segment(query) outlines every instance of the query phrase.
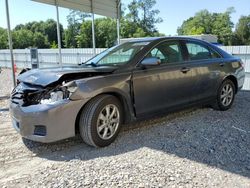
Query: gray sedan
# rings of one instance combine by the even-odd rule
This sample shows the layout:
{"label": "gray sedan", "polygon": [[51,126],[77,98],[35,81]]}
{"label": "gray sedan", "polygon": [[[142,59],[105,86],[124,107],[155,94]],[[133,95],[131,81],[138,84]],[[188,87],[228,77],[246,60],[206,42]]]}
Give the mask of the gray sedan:
{"label": "gray sedan", "polygon": [[134,121],[146,118],[193,105],[202,104],[209,104],[217,110],[227,110],[232,106],[235,95],[243,86],[245,75],[241,60],[225,52],[212,44],[197,39],[178,37],[166,37],[168,38],[142,39],[129,42],[110,48],[81,65],[69,67],[30,70],[23,73],[18,77],[18,84],[11,95],[10,111],[15,129],[24,137],[31,140],[48,143],[72,137],[79,133],[85,143],[97,147],[107,146],[115,140],[122,125]]}

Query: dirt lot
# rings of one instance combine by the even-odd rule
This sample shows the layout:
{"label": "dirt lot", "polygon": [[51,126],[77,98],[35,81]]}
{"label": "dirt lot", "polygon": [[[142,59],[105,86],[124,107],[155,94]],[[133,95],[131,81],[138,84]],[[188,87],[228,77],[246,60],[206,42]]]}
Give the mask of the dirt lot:
{"label": "dirt lot", "polygon": [[[237,96],[234,105],[231,110],[224,112],[215,111],[209,108],[190,109],[175,113],[159,118],[134,124],[124,129],[113,144],[108,147],[98,149],[90,147],[84,144],[79,137],[66,140],[51,144],[41,144],[30,141],[22,140],[12,127],[9,115],[7,100],[0,100],[0,187],[99,187],[250,187],[250,92],[240,92]],[[10,90],[11,83],[9,70],[4,70],[0,75],[0,97],[7,94]]]}

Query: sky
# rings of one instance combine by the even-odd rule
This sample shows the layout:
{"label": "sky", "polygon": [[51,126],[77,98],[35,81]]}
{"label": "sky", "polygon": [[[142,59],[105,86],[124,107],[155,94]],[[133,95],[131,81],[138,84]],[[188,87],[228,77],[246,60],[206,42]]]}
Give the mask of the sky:
{"label": "sky", "polygon": [[[225,12],[228,7],[235,7],[236,12],[232,14],[232,21],[236,24],[241,15],[250,15],[250,0],[156,0],[157,4],[156,4],[155,8],[160,10],[159,16],[163,19],[162,23],[156,25],[157,29],[162,33],[166,35],[175,35],[178,27],[181,26],[182,22],[192,16],[197,12],[203,9],[206,9],[211,12]],[[9,7],[11,23],[11,27],[14,28],[18,24],[24,24],[31,21],[44,21],[51,18],[56,20],[56,11],[55,7],[50,5],[46,5],[28,0],[9,0]],[[7,28],[6,19],[5,4],[5,0],[0,0],[0,27]],[[60,14],[60,22],[63,24],[64,28],[67,27],[67,22],[66,17],[69,13],[69,9],[59,8]],[[122,0],[123,4],[128,4],[131,0]]]}

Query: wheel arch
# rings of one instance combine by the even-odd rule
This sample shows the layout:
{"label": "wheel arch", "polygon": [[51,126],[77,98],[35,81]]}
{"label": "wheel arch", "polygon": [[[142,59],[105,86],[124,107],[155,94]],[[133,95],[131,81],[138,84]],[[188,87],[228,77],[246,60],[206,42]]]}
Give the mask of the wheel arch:
{"label": "wheel arch", "polygon": [[107,92],[100,93],[91,98],[91,99],[82,106],[78,113],[76,117],[75,124],[75,133],[76,135],[79,131],[79,121],[81,113],[87,104],[88,103],[95,98],[101,95],[111,95],[115,97],[121,102],[125,116],[124,118],[124,122],[122,123],[128,123],[134,120],[135,118],[135,114],[132,105],[131,101],[121,93],[116,91],[105,91]]}
{"label": "wheel arch", "polygon": [[239,92],[238,91],[238,83],[237,78],[233,75],[229,75],[227,76],[222,80],[225,81],[227,79],[231,80],[234,84],[235,86],[235,93]]}

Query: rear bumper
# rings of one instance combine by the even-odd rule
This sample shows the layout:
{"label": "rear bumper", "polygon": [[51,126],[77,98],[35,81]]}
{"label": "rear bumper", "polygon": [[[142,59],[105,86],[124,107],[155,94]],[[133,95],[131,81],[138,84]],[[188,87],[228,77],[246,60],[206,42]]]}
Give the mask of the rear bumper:
{"label": "rear bumper", "polygon": [[25,107],[12,103],[10,105],[10,111],[12,119],[13,126],[21,136],[31,140],[46,143],[53,142],[75,136],[75,123],[77,115],[83,105],[84,105],[85,101],[81,100],[77,101],[65,100],[61,102],[51,105],[46,105],[42,104]]}

